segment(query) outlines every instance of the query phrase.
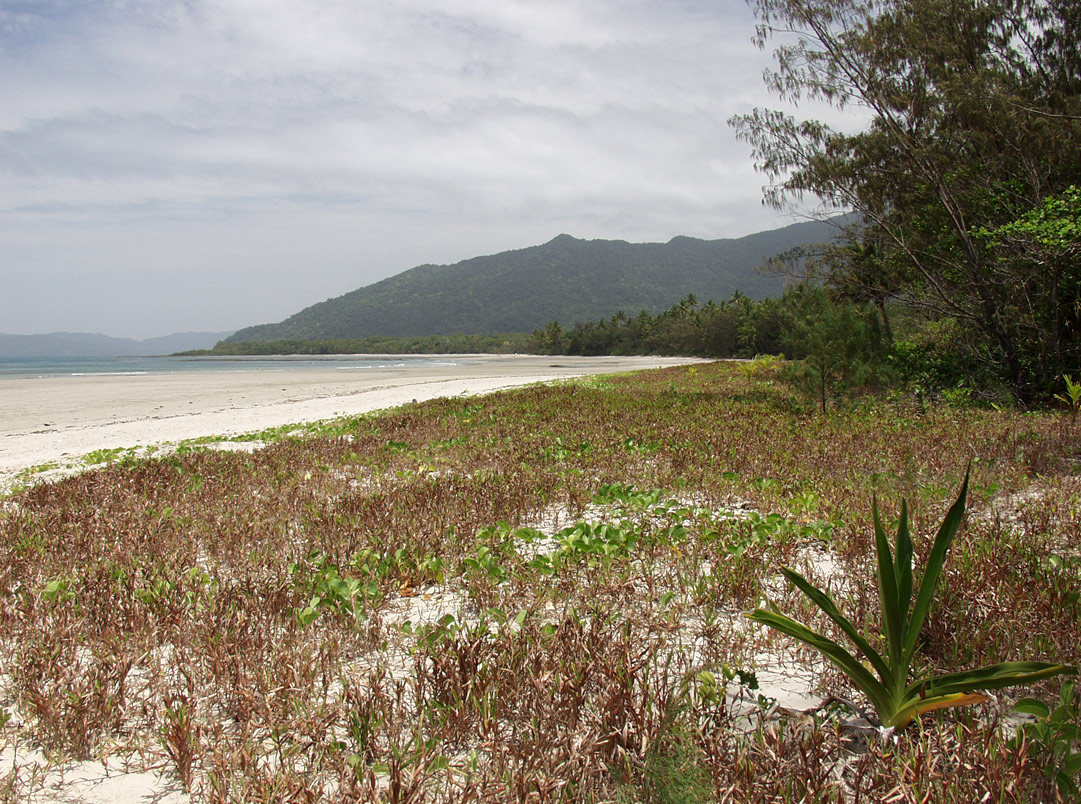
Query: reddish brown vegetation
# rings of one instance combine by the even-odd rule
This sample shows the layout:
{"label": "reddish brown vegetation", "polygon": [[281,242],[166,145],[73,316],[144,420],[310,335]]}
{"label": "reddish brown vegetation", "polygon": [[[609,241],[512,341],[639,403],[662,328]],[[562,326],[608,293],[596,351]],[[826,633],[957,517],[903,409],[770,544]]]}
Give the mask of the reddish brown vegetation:
{"label": "reddish brown vegetation", "polygon": [[[823,541],[850,582],[834,585],[845,609],[871,630],[876,616],[870,559],[870,494],[876,489],[886,512],[907,495],[920,537],[937,522],[968,461],[973,461],[974,501],[926,633],[925,661],[949,670],[1015,657],[1081,662],[1078,564],[1047,565],[1048,555],[1074,556],[1081,537],[1077,436],[1053,416],[989,411],[906,411],[883,405],[820,418],[780,387],[717,365],[608,379],[598,384],[531,388],[483,398],[443,400],[337,423],[322,436],[283,440],[253,454],[198,451],[112,466],[17,493],[1,508],[0,625],[6,708],[22,715],[2,732],[61,756],[88,758],[105,751],[139,751],[167,762],[197,800],[578,801],[688,801],[705,789],[719,801],[915,801],[1036,800],[1045,793],[1037,755],[1002,736],[995,708],[928,719],[892,744],[862,743],[828,722],[750,718],[731,699],[701,694],[692,679],[705,666],[751,669],[770,638],[734,616],[779,589],[773,580],[779,563],[807,561],[807,547]],[[562,523],[605,518],[632,541],[608,556],[570,554],[554,573],[538,572],[531,551],[512,538],[515,526],[541,523],[557,513]],[[589,505],[602,484],[663,491],[688,506],[677,517]],[[723,513],[733,503],[784,517],[771,539],[756,541],[752,523]],[[853,694],[827,672],[822,688]]]}

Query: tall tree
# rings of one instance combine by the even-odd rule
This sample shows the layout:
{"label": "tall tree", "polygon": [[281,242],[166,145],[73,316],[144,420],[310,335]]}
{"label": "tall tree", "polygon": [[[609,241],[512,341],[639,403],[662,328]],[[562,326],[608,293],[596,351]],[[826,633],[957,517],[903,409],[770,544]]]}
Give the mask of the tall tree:
{"label": "tall tree", "polygon": [[[767,76],[767,84],[785,100],[809,99],[866,110],[870,122],[865,130],[848,134],[816,120],[801,121],[776,111],[758,110],[731,120],[739,135],[751,144],[758,168],[770,177],[765,199],[776,207],[801,202],[808,195],[822,199],[828,208],[856,210],[867,230],[854,241],[871,244],[891,261],[879,288],[934,315],[956,318],[976,334],[976,355],[994,366],[1022,402],[1044,395],[1058,374],[1081,359],[1069,294],[1081,270],[1076,258],[1061,250],[1055,267],[1018,258],[1003,241],[977,235],[1020,220],[1081,179],[1081,15],[1077,0],[752,0],[759,18],[757,40],[763,47],[776,36],[792,36],[775,50],[778,68]],[[1059,344],[1056,358],[1047,360],[1045,344]],[[868,256],[855,251],[849,265]]]}

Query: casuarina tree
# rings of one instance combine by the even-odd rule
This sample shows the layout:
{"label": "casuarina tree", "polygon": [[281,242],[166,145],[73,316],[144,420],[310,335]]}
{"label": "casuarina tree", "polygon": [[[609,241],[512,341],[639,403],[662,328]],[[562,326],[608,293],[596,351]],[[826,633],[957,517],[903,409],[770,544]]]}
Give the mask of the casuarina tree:
{"label": "casuarina tree", "polygon": [[[775,68],[766,82],[783,100],[812,100],[865,111],[866,127],[854,133],[771,110],[756,109],[731,121],[740,136],[751,144],[757,168],[768,176],[765,201],[778,207],[820,199],[823,213],[843,209],[857,213],[860,231],[851,233],[854,244],[874,244],[874,260],[868,261],[866,248],[852,250],[870,298],[888,298],[918,307],[930,317],[956,319],[970,336],[971,355],[996,371],[1022,403],[1048,397],[1060,374],[1081,364],[1081,269],[1076,228],[1061,227],[1068,241],[1047,249],[1019,239],[1038,218],[1039,210],[1070,215],[1071,188],[1081,184],[1081,5],[1075,0],[752,0],[759,19],[758,44],[778,43]],[[867,263],[883,265],[880,286],[864,274]]]}

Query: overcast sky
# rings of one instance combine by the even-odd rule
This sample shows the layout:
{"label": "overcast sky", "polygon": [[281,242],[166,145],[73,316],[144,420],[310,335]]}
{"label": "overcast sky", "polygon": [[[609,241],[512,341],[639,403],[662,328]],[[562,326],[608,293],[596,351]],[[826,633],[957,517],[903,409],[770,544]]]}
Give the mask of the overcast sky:
{"label": "overcast sky", "polygon": [[306,306],[424,263],[443,263],[543,243],[563,232],[583,238],[665,241],[676,235],[735,237],[792,222],[760,204],[763,177],[753,171],[748,146],[736,141],[726,121],[733,114],[778,104],[764,90],[760,72],[771,60],[751,44],[755,18],[740,0],[0,0],[0,332],[90,331],[139,338],[193,330],[223,331],[281,319]]}

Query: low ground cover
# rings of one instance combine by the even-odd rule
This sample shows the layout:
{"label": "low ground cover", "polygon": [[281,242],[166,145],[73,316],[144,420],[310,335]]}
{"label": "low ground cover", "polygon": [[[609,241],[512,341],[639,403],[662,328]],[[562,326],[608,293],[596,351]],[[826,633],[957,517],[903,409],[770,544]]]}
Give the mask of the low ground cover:
{"label": "low ground cover", "polygon": [[917,657],[920,673],[950,672],[1005,660],[1042,659],[1081,664],[1081,476],[1081,428],[1067,416],[998,410],[905,407],[872,403],[823,416],[773,379],[774,368],[752,374],[715,364],[419,404],[306,429],[259,434],[267,446],[249,454],[190,447],[174,454],[122,460],[0,499],[0,715],[5,762],[0,769],[0,801],[45,795],[51,782],[29,751],[54,763],[121,758],[130,770],[153,770],[191,800],[582,801],[1053,801],[1073,748],[1070,732],[1012,728],[1013,702],[1022,697],[1044,701],[1069,722],[1062,678],[997,693],[982,705],[928,715],[887,739],[855,731],[843,706],[802,712],[832,696],[859,698],[845,678],[795,642],[743,618],[766,597],[820,631],[837,635],[834,625],[780,579],[780,566],[791,566],[831,593],[861,633],[878,633],[872,493],[889,525],[906,497],[916,557],[923,556],[970,463],[969,507],[924,627]]}

